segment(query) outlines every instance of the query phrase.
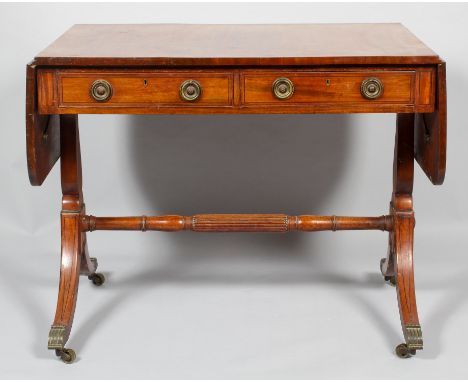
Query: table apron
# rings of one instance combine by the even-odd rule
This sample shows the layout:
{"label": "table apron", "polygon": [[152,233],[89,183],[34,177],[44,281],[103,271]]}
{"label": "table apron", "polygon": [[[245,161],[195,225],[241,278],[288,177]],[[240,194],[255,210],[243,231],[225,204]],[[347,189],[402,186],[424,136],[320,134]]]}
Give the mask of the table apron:
{"label": "table apron", "polygon": [[[134,69],[130,68],[110,69],[88,68],[84,69],[38,68],[38,110],[40,114],[300,114],[333,113],[425,113],[434,111],[436,66],[415,67],[300,68],[257,69],[253,68],[237,69],[196,68],[192,69]],[[199,92],[192,99],[182,95],[182,85],[188,81],[196,82]],[[367,80],[375,80],[379,88],[374,97],[362,89]],[[101,96],[94,94],[92,89],[98,84],[103,84]],[[280,91],[273,89],[278,82]],[[371,85],[374,92],[376,85]]]}

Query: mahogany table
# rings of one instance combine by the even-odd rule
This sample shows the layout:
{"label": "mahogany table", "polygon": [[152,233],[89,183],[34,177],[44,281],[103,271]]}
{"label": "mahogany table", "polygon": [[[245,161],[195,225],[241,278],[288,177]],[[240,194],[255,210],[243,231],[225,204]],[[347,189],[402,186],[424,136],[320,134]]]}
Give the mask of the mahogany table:
{"label": "mahogany table", "polygon": [[[396,347],[396,354],[405,359],[424,347],[417,311],[413,270],[413,234],[415,222],[412,199],[414,158],[434,185],[442,184],[445,174],[446,152],[446,95],[445,62],[400,24],[198,25],[75,25],[36,57],[27,67],[26,124],[28,171],[31,185],[41,185],[56,162],[60,157],[62,197],[61,224],[61,262],[59,291],[55,318],[49,334],[48,346],[67,364],[75,359],[74,351],[65,347],[72,327],[80,275],[86,275],[96,286],[104,283],[104,275],[96,273],[97,260],[88,256],[86,233],[98,230],[114,230],[224,232],[271,232],[339,230],[380,230],[389,232],[388,254],[379,264],[385,281],[395,286],[405,342]],[[78,114],[251,114],[289,114],[342,113],[397,113],[393,174],[393,185],[389,214],[377,217],[361,217],[272,214],[204,214],[185,216],[95,217],[86,213],[82,189],[82,177],[78,121]]]}

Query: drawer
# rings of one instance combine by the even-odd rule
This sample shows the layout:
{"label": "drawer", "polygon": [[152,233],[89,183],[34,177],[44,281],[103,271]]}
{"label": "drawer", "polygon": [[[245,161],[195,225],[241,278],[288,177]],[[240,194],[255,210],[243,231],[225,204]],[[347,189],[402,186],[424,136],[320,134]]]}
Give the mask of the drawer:
{"label": "drawer", "polygon": [[296,68],[275,69],[271,68],[255,68],[231,69],[221,68],[173,69],[97,69],[40,68],[37,72],[38,100],[38,110],[40,114],[223,114],[276,113],[280,114],[295,113],[303,114],[318,113],[386,113],[433,112],[435,102],[435,72],[433,67],[421,67],[369,68],[316,68],[312,69]]}
{"label": "drawer", "polygon": [[233,77],[231,72],[206,72],[188,71],[166,72],[150,71],[130,72],[100,71],[93,72],[61,71],[56,73],[57,95],[58,105],[66,107],[73,106],[119,107],[172,106],[182,107],[186,105],[192,107],[199,105],[208,106],[227,106],[232,104],[233,94]]}
{"label": "drawer", "polygon": [[415,71],[383,71],[355,71],[349,72],[319,71],[287,71],[273,71],[269,72],[245,71],[241,74],[243,104],[247,105],[258,104],[356,104],[414,104]]}

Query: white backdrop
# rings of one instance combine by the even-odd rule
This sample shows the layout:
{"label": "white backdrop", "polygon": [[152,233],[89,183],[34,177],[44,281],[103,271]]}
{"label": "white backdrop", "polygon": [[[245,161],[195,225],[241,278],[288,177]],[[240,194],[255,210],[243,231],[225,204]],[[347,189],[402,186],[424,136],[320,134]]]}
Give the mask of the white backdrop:
{"label": "white backdrop", "polygon": [[[0,177],[1,181],[0,218],[0,339],[0,377],[17,378],[352,378],[435,378],[466,377],[468,299],[466,290],[468,231],[466,121],[468,77],[468,4],[341,4],[168,4],[0,4],[1,100]],[[25,64],[74,23],[197,23],[401,22],[447,61],[448,105],[448,167],[445,185],[434,188],[420,170],[416,169],[414,195],[417,220],[415,250],[417,296],[426,349],[410,360],[399,360],[391,353],[402,338],[394,289],[382,283],[378,267],[380,258],[385,256],[387,236],[379,231],[276,235],[260,234],[123,233],[97,232],[89,235],[90,250],[108,277],[107,285],[96,290],[83,278],[70,344],[78,353],[78,362],[72,366],[61,364],[46,347],[48,330],[53,318],[58,280],[60,187],[58,165],[40,189],[29,186],[26,167],[24,114]],[[261,213],[378,215],[386,213],[390,196],[395,117],[391,115],[330,115],[326,116],[88,116],[80,117],[85,191],[88,212],[95,215],[226,213]]]}

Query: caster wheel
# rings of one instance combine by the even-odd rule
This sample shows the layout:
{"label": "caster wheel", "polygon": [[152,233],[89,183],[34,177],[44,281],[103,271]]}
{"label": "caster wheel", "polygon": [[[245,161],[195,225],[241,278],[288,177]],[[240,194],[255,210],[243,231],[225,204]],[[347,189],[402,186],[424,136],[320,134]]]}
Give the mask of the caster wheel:
{"label": "caster wheel", "polygon": [[404,343],[402,343],[397,346],[395,350],[396,355],[400,358],[410,358],[411,356],[416,354],[416,350],[412,349],[410,350],[406,344]]}
{"label": "caster wheel", "polygon": [[385,276],[384,278],[386,282],[388,282],[390,285],[395,286],[396,286],[396,280],[395,276]]}
{"label": "caster wheel", "polygon": [[101,273],[95,273],[93,274],[88,276],[88,279],[91,280],[94,285],[99,286],[103,285],[105,281],[105,276]]}
{"label": "caster wheel", "polygon": [[59,356],[64,363],[69,364],[73,363],[76,359],[76,354],[73,349],[63,348],[65,349],[59,350],[57,348],[56,353],[56,355]]}

